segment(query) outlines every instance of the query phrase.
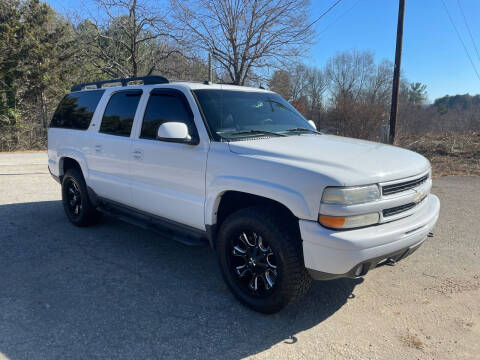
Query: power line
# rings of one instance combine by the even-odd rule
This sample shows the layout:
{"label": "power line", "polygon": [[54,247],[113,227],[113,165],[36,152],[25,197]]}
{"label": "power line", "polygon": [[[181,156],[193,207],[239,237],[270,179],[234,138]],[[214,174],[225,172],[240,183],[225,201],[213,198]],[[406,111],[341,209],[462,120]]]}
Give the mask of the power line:
{"label": "power line", "polygon": [[466,18],[465,14],[461,5],[460,0],[457,0],[458,5],[462,14],[464,22],[466,26],[471,40],[476,54],[480,62],[480,55],[474,39],[469,25]]}
{"label": "power line", "polygon": [[344,12],[341,14],[330,23],[324,28],[320,31],[319,35],[323,34],[329,28],[335,23],[348,13],[359,4],[361,0],[357,0],[353,5]]}
{"label": "power line", "polygon": [[342,1],[343,0],[338,0],[333,4],[323,13],[316,19],[307,26],[304,30],[305,31],[312,27],[315,23],[316,23],[324,16],[328,13]]}
{"label": "power line", "polygon": [[480,80],[480,75],[477,70],[473,61],[463,40],[454,22],[446,5],[444,0],[442,0],[442,3],[450,21],[457,35],[471,64],[479,80]]}

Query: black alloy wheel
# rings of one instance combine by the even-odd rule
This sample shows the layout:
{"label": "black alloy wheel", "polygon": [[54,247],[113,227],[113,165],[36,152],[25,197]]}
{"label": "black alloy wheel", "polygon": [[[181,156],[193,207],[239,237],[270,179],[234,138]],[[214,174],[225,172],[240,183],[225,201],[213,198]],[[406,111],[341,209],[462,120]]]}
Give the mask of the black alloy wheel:
{"label": "black alloy wheel", "polygon": [[71,217],[76,218],[81,217],[82,207],[82,195],[80,191],[79,186],[76,182],[74,178],[67,178],[65,186],[66,187],[67,205],[68,211]]}
{"label": "black alloy wheel", "polygon": [[262,236],[253,231],[245,231],[232,239],[230,243],[231,249],[229,260],[230,267],[234,275],[244,288],[247,291],[256,297],[263,297],[267,296],[272,292],[278,277],[277,267],[274,253],[267,241],[264,240]]}
{"label": "black alloy wheel", "polygon": [[85,226],[90,225],[98,221],[100,217],[100,214],[91,203],[89,198],[85,181],[81,172],[79,169],[69,169],[63,177],[62,182],[62,200],[64,209],[67,216],[71,223],[77,226]]}
{"label": "black alloy wheel", "polygon": [[289,304],[301,298],[308,289],[311,279],[306,270],[303,259],[303,251],[298,229],[297,219],[293,218],[274,208],[264,207],[250,207],[239,210],[226,218],[220,227],[216,241],[217,256],[224,280],[237,299],[245,305],[257,311],[269,314],[277,312]]}

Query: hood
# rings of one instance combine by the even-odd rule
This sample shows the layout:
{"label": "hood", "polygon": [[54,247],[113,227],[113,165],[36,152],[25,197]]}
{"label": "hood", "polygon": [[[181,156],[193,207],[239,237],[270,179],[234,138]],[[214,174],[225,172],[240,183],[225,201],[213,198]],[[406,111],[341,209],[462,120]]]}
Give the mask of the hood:
{"label": "hood", "polygon": [[331,135],[309,135],[304,135],[246,140],[229,142],[230,150],[234,153],[248,156],[261,157],[273,161],[286,163],[330,177],[345,186],[360,185],[395,180],[417,175],[428,170],[430,166],[429,161],[419,154],[405,149],[385,144]]}

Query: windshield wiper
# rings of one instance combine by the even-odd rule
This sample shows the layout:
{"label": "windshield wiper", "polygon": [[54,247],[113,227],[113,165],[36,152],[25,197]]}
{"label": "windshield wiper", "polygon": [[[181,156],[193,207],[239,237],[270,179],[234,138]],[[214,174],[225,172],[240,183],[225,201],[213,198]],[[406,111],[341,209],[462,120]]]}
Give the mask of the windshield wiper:
{"label": "windshield wiper", "polygon": [[317,134],[321,134],[321,132],[311,129],[299,127],[295,128],[285,130],[285,132],[308,132]]}
{"label": "windshield wiper", "polygon": [[271,135],[284,137],[287,136],[287,135],[275,132],[266,131],[262,130],[255,130],[251,129],[251,130],[236,132],[229,134],[230,136],[245,135],[253,135],[258,134]]}

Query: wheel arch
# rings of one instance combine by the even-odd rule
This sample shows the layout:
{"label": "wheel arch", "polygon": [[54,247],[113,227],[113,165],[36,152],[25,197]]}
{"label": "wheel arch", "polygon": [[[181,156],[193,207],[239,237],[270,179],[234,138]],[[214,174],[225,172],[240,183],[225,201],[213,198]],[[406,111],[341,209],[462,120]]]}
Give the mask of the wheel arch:
{"label": "wheel arch", "polygon": [[304,195],[295,190],[285,186],[265,181],[245,177],[227,176],[222,176],[217,178],[208,185],[208,193],[205,204],[205,224],[210,225],[218,224],[217,218],[218,210],[222,201],[225,200],[226,194],[234,193],[257,198],[261,198],[274,203],[288,210],[291,214],[297,218],[306,219],[312,218],[313,216]]}
{"label": "wheel arch", "polygon": [[86,161],[83,155],[77,151],[73,150],[68,150],[62,152],[59,156],[59,177],[61,182],[65,174],[69,169],[73,168],[77,168],[81,171],[85,181],[87,181],[88,175],[88,168],[86,164]]}
{"label": "wheel arch", "polygon": [[298,217],[291,209],[281,202],[275,199],[252,193],[235,190],[225,190],[216,196],[213,205],[210,219],[211,223],[206,225],[207,229],[208,237],[211,247],[215,249],[215,243],[216,233],[218,229],[228,216],[239,210],[249,207],[267,207],[278,213],[279,216],[286,221],[298,237],[300,236],[300,231]]}

